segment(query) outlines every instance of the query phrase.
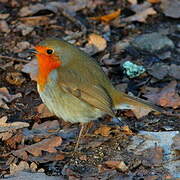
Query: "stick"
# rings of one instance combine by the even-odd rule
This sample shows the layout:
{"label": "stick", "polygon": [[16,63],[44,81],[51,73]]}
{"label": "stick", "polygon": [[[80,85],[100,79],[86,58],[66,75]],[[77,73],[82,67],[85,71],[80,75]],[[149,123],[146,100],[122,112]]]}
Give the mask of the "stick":
{"label": "stick", "polygon": [[27,63],[31,61],[26,60],[13,57],[0,55],[0,58],[9,60],[14,61]]}

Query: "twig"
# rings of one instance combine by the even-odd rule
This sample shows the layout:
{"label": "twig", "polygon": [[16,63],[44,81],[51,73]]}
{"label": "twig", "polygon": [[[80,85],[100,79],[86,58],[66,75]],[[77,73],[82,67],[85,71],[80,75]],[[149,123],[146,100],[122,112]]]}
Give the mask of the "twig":
{"label": "twig", "polygon": [[27,63],[31,61],[26,60],[13,57],[0,55],[0,58],[9,60],[14,61]]}

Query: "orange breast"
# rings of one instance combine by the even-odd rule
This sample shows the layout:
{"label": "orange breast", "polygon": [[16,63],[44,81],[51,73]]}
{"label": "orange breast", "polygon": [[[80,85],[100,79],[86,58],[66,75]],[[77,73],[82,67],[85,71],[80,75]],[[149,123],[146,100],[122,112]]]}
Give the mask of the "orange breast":
{"label": "orange breast", "polygon": [[47,82],[49,73],[51,73],[51,71],[57,68],[61,65],[60,61],[57,56],[53,55],[49,55],[38,53],[40,54],[36,54],[36,56],[38,60],[38,78],[37,82],[41,91],[43,91],[44,88]]}

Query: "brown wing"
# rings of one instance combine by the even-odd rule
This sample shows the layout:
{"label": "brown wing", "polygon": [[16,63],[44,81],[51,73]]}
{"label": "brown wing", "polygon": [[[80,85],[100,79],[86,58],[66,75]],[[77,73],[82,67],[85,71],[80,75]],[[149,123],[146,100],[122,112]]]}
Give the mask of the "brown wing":
{"label": "brown wing", "polygon": [[61,67],[61,68],[58,72],[59,75],[57,76],[59,77],[58,82],[59,86],[65,91],[70,93],[74,96],[99,109],[108,114],[112,116],[114,116],[114,113],[112,109],[112,100],[108,93],[107,92],[103,87],[88,80],[83,77],[82,77],[76,72],[72,70],[68,70],[64,69]]}

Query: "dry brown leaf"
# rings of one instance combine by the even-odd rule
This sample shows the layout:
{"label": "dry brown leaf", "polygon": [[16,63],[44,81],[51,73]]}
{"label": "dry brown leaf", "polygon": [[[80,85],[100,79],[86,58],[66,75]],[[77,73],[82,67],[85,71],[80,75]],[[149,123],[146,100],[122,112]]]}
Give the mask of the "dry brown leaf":
{"label": "dry brown leaf", "polygon": [[153,4],[161,2],[161,0],[146,0],[149,2]]}
{"label": "dry brown leaf", "polygon": [[54,13],[57,13],[57,7],[53,6],[52,6],[49,4],[46,5],[38,3],[34,5],[25,6],[20,9],[19,13],[18,13],[20,17],[24,17],[31,16],[39,12],[40,11],[44,10],[48,10]]}
{"label": "dry brown leaf", "polygon": [[16,134],[10,138],[6,140],[6,144],[12,148],[12,149],[16,149],[17,147],[17,143],[18,143],[22,142],[24,137],[22,133],[20,132]]}
{"label": "dry brown leaf", "polygon": [[45,118],[54,116],[54,114],[50,112],[48,108],[43,104],[40,104],[37,108],[37,112],[41,115],[39,117],[41,118]]}
{"label": "dry brown leaf", "polygon": [[0,32],[9,33],[11,31],[8,24],[5,20],[0,20]]}
{"label": "dry brown leaf", "polygon": [[13,100],[17,98],[22,97],[22,94],[20,93],[14,95],[10,95],[8,89],[4,87],[0,88],[0,107],[2,108],[9,109],[9,108],[5,102],[4,101],[8,102],[9,103],[13,101]]}
{"label": "dry brown leaf", "polygon": [[103,125],[95,131],[94,134],[98,135],[99,134],[106,137],[109,136],[110,132],[111,133],[110,129],[111,131],[111,127],[104,125]]}
{"label": "dry brown leaf", "polygon": [[135,21],[142,22],[146,22],[146,18],[150,15],[154,15],[157,14],[155,10],[153,8],[149,8],[147,9],[146,9],[141,12],[136,13],[136,14],[123,19],[125,22],[130,22]]}
{"label": "dry brown leaf", "polygon": [[9,132],[3,132],[5,133],[0,133],[0,138],[3,142],[4,141],[12,137],[13,133]]}
{"label": "dry brown leaf", "polygon": [[128,2],[134,5],[137,4],[137,0],[128,0]]}
{"label": "dry brown leaf", "polygon": [[28,123],[24,122],[18,122],[6,123],[7,119],[7,116],[3,116],[5,117],[0,118],[0,132],[4,132],[9,131],[15,129],[20,129],[26,127],[30,126],[29,125]]}
{"label": "dry brown leaf", "polygon": [[17,150],[11,153],[14,155],[25,160],[29,159],[28,158],[28,156],[27,152],[33,155],[34,156],[40,156],[42,155],[42,151],[45,151],[51,153],[55,153],[58,151],[54,148],[56,147],[60,145],[61,145],[62,141],[61,137],[55,136],[47,139],[45,139],[40,142],[36,143],[32,145],[26,146],[25,148],[18,150]]}
{"label": "dry brown leaf", "polygon": [[138,117],[138,119],[147,115],[151,112],[152,112],[152,109],[148,107],[143,106],[145,107],[140,106],[136,105],[138,106],[133,106],[131,110],[132,110],[136,117],[137,119]]}
{"label": "dry brown leaf", "polygon": [[10,15],[9,13],[4,13],[2,14],[1,12],[0,17],[0,19],[4,19],[3,20],[8,18]]}
{"label": "dry brown leaf", "polygon": [[133,10],[136,14],[123,19],[122,20],[122,21],[129,22],[135,21],[142,22],[146,22],[146,18],[150,15],[155,15],[156,13],[156,11],[152,8],[150,3],[146,2],[142,3],[144,4],[139,4],[135,5],[137,4],[131,6],[132,12]]}
{"label": "dry brown leaf", "polygon": [[87,43],[91,44],[97,48],[98,52],[102,51],[107,47],[107,43],[105,39],[99,35],[93,33],[89,35],[89,42]]}
{"label": "dry brown leaf", "polygon": [[32,62],[30,62],[25,65],[24,66],[22,70],[22,72],[24,72],[30,74],[31,79],[35,81],[37,81],[38,66],[38,63],[36,59],[34,58],[30,61]]}
{"label": "dry brown leaf", "polygon": [[104,164],[110,168],[115,169],[117,169],[123,172],[129,171],[128,170],[128,168],[124,162],[125,161],[106,161]]}
{"label": "dry brown leaf", "polygon": [[7,72],[6,80],[8,83],[19,86],[26,80],[25,77],[23,77],[22,73],[16,72],[9,72],[8,74]]}
{"label": "dry brown leaf", "polygon": [[93,55],[104,50],[107,46],[107,44],[106,40],[101,36],[93,33],[89,35],[88,42],[84,48],[79,48],[84,51],[90,55]]}
{"label": "dry brown leaf", "polygon": [[27,170],[31,169],[30,168],[28,163],[24,161],[21,161],[18,165],[14,163],[10,164],[10,175],[14,175],[16,173],[20,171]]}
{"label": "dry brown leaf", "polygon": [[45,163],[50,161],[54,162],[52,161],[60,161],[64,159],[65,157],[65,155],[63,153],[59,152],[55,153],[52,153],[46,154],[42,156],[39,157],[29,156],[28,160],[31,161],[33,161],[41,163]]}
{"label": "dry brown leaf", "polygon": [[129,127],[130,126],[123,126],[122,129],[126,135],[133,135],[134,134]]}
{"label": "dry brown leaf", "polygon": [[119,16],[121,12],[121,10],[119,9],[109,14],[103,16],[93,17],[88,18],[92,20],[101,21],[107,23],[108,23]]}
{"label": "dry brown leaf", "polygon": [[144,95],[146,97],[154,103],[164,107],[171,107],[175,109],[179,107],[180,107],[180,97],[176,91],[176,87],[177,83],[176,81],[171,81],[168,85],[160,90],[161,91],[157,93],[152,92],[148,92],[148,93]]}

